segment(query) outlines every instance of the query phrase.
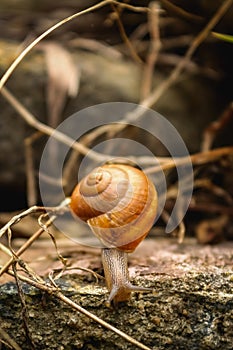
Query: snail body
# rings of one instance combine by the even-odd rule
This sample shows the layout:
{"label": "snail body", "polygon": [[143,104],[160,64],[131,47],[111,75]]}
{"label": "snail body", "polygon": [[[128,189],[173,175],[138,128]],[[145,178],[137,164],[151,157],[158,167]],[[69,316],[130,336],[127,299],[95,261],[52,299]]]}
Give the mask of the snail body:
{"label": "snail body", "polygon": [[141,170],[129,165],[121,164],[107,164],[95,169],[78,183],[71,196],[70,208],[73,214],[82,220],[87,222],[93,232],[103,244],[102,255],[102,259],[107,287],[110,293],[108,299],[108,303],[128,300],[132,291],[145,291],[149,289],[135,286],[130,283],[127,262],[127,254],[134,251],[140,242],[145,238],[153,224],[157,210],[157,194],[153,184]]}

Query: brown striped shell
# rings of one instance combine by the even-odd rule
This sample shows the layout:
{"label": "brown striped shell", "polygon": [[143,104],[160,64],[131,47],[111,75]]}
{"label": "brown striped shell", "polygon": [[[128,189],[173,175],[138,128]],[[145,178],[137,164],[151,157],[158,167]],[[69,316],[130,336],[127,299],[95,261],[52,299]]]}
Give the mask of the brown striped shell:
{"label": "brown striped shell", "polygon": [[105,247],[114,247],[127,252],[132,252],[145,237],[152,226],[154,222],[157,210],[157,194],[154,185],[142,171],[132,166],[120,164],[107,164],[97,168],[81,180],[72,193],[70,206],[73,213],[81,219],[87,222],[93,232],[99,239]]}

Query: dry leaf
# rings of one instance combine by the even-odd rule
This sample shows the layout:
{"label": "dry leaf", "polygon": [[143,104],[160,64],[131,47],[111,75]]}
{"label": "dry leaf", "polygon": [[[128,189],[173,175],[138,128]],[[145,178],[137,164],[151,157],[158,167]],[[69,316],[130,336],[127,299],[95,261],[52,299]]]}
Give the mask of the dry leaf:
{"label": "dry leaf", "polygon": [[74,61],[70,53],[64,48],[60,45],[54,42],[49,42],[47,43],[39,46],[41,47],[45,53],[46,64],[47,68],[48,76],[47,97],[47,101],[49,118],[48,122],[50,126],[55,127],[59,124],[61,114],[65,104],[67,96],[71,97],[75,97],[77,95],[79,86],[80,78],[80,72],[77,65]]}

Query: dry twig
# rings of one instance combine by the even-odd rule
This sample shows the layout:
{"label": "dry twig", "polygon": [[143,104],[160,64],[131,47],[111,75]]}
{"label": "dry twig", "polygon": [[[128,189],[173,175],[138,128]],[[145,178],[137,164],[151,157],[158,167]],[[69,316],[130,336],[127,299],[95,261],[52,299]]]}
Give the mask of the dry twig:
{"label": "dry twig", "polygon": [[110,4],[114,4],[123,8],[127,8],[131,10],[131,11],[140,12],[147,12],[149,8],[145,7],[139,7],[128,4],[122,3],[117,2],[119,1],[113,0],[106,0],[99,2],[99,3],[79,12],[72,15],[60,21],[54,25],[44,32],[22,51],[20,55],[15,59],[8,69],[4,74],[0,81],[0,91],[15,69],[23,59],[40,41],[46,37],[55,30],[57,29],[66,23],[74,19],[83,15],[99,9],[105,6]]}
{"label": "dry twig", "polygon": [[233,0],[225,0],[204,28],[194,39],[191,43],[184,57],[171,73],[168,79],[161,83],[158,88],[157,88],[140,104],[145,107],[149,107],[153,106],[168,88],[177,81],[177,79],[188,63],[196,50],[205,39],[206,39],[210,32],[215,26],[230,7],[233,2]]}
{"label": "dry twig", "polygon": [[99,54],[108,58],[118,60],[116,59],[121,59],[123,56],[121,52],[113,47],[105,43],[103,43],[93,39],[81,38],[77,37],[79,38],[71,39],[69,42],[69,48],[70,46],[74,47],[88,50]]}
{"label": "dry twig", "polygon": [[[118,1],[106,0],[90,8],[75,14],[67,18],[50,28],[39,37],[23,51],[21,55],[16,59],[0,81],[0,90],[2,87],[2,93],[26,121],[26,122],[47,135],[55,134],[57,139],[85,155],[87,154],[95,160],[105,161],[107,157],[92,151],[88,148],[59,132],[54,133],[54,130],[46,125],[37,121],[35,117],[26,110],[3,86],[9,77],[17,66],[31,49],[40,41],[53,31],[65,23],[81,15],[98,9],[108,4],[114,4],[117,6],[124,6],[129,8],[135,10],[135,7],[125,4],[120,4]],[[232,3],[232,0],[226,0],[204,29],[200,33],[192,43],[184,57],[173,71],[167,80],[166,80],[145,99],[140,103],[145,107],[150,107],[155,104],[167,89],[175,82],[190,60],[197,47],[205,40],[211,30],[227,10]],[[27,277],[22,276],[17,274],[17,278],[29,284],[54,296],[74,309],[90,318],[104,327],[112,331],[139,348],[148,350],[148,347],[137,341],[86,310],[62,294],[56,287],[44,284]],[[233,154],[233,147],[227,147],[217,150],[201,153],[191,156],[192,164],[201,164],[215,160],[225,155]],[[25,216],[35,212],[48,210],[49,209],[35,206],[16,216],[6,225],[0,230],[0,236],[9,230],[11,226],[15,224]],[[54,215],[50,220],[25,243],[15,254],[19,256],[35,241],[54,219]],[[191,159],[186,157],[179,159],[172,160],[168,157],[163,161],[162,168],[166,170],[178,165],[184,165]],[[123,121],[129,122],[140,117],[144,112],[141,108],[135,110],[132,114],[128,115]],[[6,265],[1,268],[0,275],[6,271],[14,261],[13,256]],[[153,53],[153,55],[150,66],[150,71],[156,62],[157,49]],[[147,173],[157,171],[157,167],[147,168]],[[117,132],[125,127],[127,124],[118,124]],[[103,133],[104,128],[99,128],[98,133]],[[153,158],[146,161],[154,163]],[[183,233],[184,226],[179,228]],[[16,345],[12,345],[16,349],[20,349]],[[14,274],[8,270],[9,275]],[[95,131],[94,137],[96,137],[97,132]],[[144,11],[149,9],[142,8]]]}
{"label": "dry twig", "polygon": [[69,203],[70,199],[68,198],[67,198],[63,201],[62,201],[60,205],[53,207],[47,207],[33,206],[19,214],[14,216],[9,222],[0,229],[0,237],[5,233],[15,224],[21,220],[23,218],[33,213],[45,212],[46,213],[51,213],[55,214],[64,212],[65,209],[66,211],[67,206]]}
{"label": "dry twig", "polygon": [[120,16],[120,12],[116,6],[114,5],[112,5],[112,7],[114,11],[114,16],[116,20],[119,30],[121,36],[126,46],[129,50],[131,56],[135,62],[141,64],[142,62],[141,58],[140,58],[131,42],[128,37],[125,30]]}
{"label": "dry twig", "polygon": [[227,156],[232,156],[233,154],[233,147],[224,147],[222,148],[214,149],[209,151],[197,153],[186,157],[176,158],[170,159],[172,158],[168,158],[166,162],[161,165],[161,167],[157,166],[148,167],[143,171],[148,174],[157,172],[161,170],[161,168],[165,171],[173,168],[178,166],[182,166],[186,164],[190,164],[190,160],[191,161],[193,165],[200,165],[215,161],[222,157]]}
{"label": "dry twig", "polygon": [[[108,323],[101,319],[97,316],[82,307],[64,295],[58,288],[53,286],[54,285],[42,284],[37,282],[27,277],[18,274],[18,279],[38,289],[48,293],[48,294],[53,296],[68,305],[73,309],[83,314],[97,323],[118,335],[135,346],[141,349],[147,350],[151,350],[150,348],[140,342],[139,342],[127,334]],[[10,271],[6,272],[13,277],[14,273]]]}
{"label": "dry twig", "polygon": [[42,133],[40,132],[35,132],[34,134],[28,137],[24,140],[25,150],[25,166],[26,170],[27,186],[27,198],[28,206],[30,207],[36,204],[37,202],[37,198],[36,183],[35,174],[34,157],[32,144],[40,137],[41,137]]}
{"label": "dry twig", "polygon": [[18,275],[16,267],[16,262],[14,262],[12,266],[12,267],[17,288],[19,297],[21,303],[21,307],[22,307],[21,311],[23,326],[27,340],[32,350],[35,350],[35,347],[31,333],[29,329],[29,318],[26,303],[24,294],[22,289],[21,282],[18,277]]}
{"label": "dry twig", "polygon": [[[32,235],[19,249],[15,254],[18,257],[24,253],[33,243],[33,242],[41,236],[44,231],[44,227],[49,227],[55,219],[57,215],[54,215],[45,223],[43,228],[41,228]],[[0,233],[0,237],[10,229],[12,225],[16,224],[18,222],[24,217],[34,212],[35,212],[38,207],[32,206],[34,207],[30,208],[22,213],[13,217],[8,223],[1,228]],[[5,273],[14,261],[14,258],[11,251],[8,248],[5,252],[9,255],[11,256],[11,258],[0,270],[0,278],[4,271]],[[58,207],[56,207],[59,212],[59,207],[60,207],[60,210],[64,210],[64,206],[68,205],[67,204],[67,200],[63,201]],[[44,207],[42,211],[46,211]],[[38,213],[38,208],[37,211]]]}
{"label": "dry twig", "polygon": [[[1,325],[0,327],[0,345],[3,344],[7,345],[5,346],[12,348],[10,349],[18,350],[22,350],[22,348],[16,343],[14,339],[12,339],[12,335],[9,335],[5,330],[1,328]],[[1,323],[2,325],[2,322]]]}
{"label": "dry twig", "polygon": [[[115,127],[114,134],[124,129],[131,121],[136,120],[144,114],[145,110],[141,106],[148,108],[155,104],[163,94],[177,79],[190,60],[197,47],[203,42],[213,28],[232,4],[233,0],[225,0],[212,18],[202,31],[196,37],[191,44],[184,57],[172,72],[170,76],[144,100],[141,103],[134,111],[127,114]],[[80,143],[76,142],[66,135],[58,131],[54,132],[54,129],[40,122],[29,112],[22,105],[7,89],[2,88],[2,95],[6,98],[25,120],[30,125],[48,135],[53,134],[56,139],[74,149],[85,155],[88,153],[88,157],[96,161],[103,162],[109,159],[111,157],[93,151]],[[3,85],[17,65],[34,46],[47,35],[56,28],[79,15],[89,12],[88,9],[65,19],[49,29],[48,31],[44,33],[33,42],[33,45],[29,45],[12,65],[4,75],[1,81],[0,89]],[[94,131],[96,138],[97,133],[99,135],[110,130],[113,134],[113,125],[105,125]],[[109,3],[116,3],[113,1],[104,1],[89,9],[90,11],[96,9]],[[139,161],[143,161],[142,165],[148,164],[144,158]],[[171,162],[170,161],[165,168],[171,168]],[[153,161],[149,165],[154,163],[153,158],[148,161]],[[141,7],[136,10],[142,11]],[[174,166],[174,162],[172,160],[172,167]]]}
{"label": "dry twig", "polygon": [[161,45],[159,29],[159,13],[160,9],[159,4],[155,1],[154,1],[149,4],[149,8],[152,10],[148,14],[148,25],[151,38],[149,51],[144,68],[142,83],[142,89],[141,96],[142,94],[142,99],[144,99],[149,95],[151,91],[153,72],[158,56]]}
{"label": "dry twig", "polygon": [[33,114],[29,112],[4,86],[1,91],[2,94],[6,99],[23,118],[28,124],[36,129],[49,136],[53,135],[54,138],[59,141],[80,152],[81,154],[88,155],[91,159],[101,161],[106,161],[109,157],[100,154],[91,150],[63,133],[62,133],[43,123],[38,121]]}
{"label": "dry twig", "polygon": [[[46,134],[51,135],[58,140],[63,143],[96,161],[103,162],[108,160],[113,157],[110,155],[105,155],[94,151],[64,134],[40,122],[29,112],[22,105],[6,88],[3,88],[2,92],[6,98],[20,114],[24,118],[28,124]],[[190,163],[190,159],[194,164],[202,164],[213,161],[223,156],[233,154],[233,147],[224,147],[206,152],[202,152],[195,154],[191,156],[181,158],[161,157],[157,157],[157,161],[161,162],[161,168],[164,170],[170,169],[176,166],[180,165],[184,165]],[[126,157],[133,161],[142,165],[150,165],[155,163],[154,157],[137,157],[130,156]],[[96,137],[104,132],[109,132],[110,128],[109,124],[104,126],[97,129],[94,132],[89,134],[88,141],[92,140],[93,136]],[[158,166],[154,166],[145,170],[148,173],[150,173],[162,170]],[[116,125],[117,129],[121,130],[128,124],[120,123]]]}
{"label": "dry twig", "polygon": [[[128,113],[123,119],[119,120],[119,124],[115,125],[114,130],[112,125],[105,125],[100,127],[97,130],[93,131],[99,135],[111,130],[111,132],[115,131],[115,134],[123,130],[130,122],[138,119],[144,115],[145,111],[142,107],[149,108],[155,105],[162,96],[178,79],[180,75],[189,63],[193,55],[197,49],[201,44],[208,36],[210,32],[220,20],[230,7],[233,2],[233,0],[225,0],[207,24],[194,39],[191,43],[184,57],[180,61],[178,65],[174,68],[169,77],[162,82],[159,86],[155,88],[149,96],[142,101],[139,106],[135,108],[132,112]],[[91,132],[90,135],[91,138]]]}
{"label": "dry twig", "polygon": [[191,22],[201,23],[205,22],[204,21],[203,17],[197,15],[186,11],[180,7],[177,6],[170,1],[166,0],[161,0],[164,7],[166,9],[180,17]]}
{"label": "dry twig", "polygon": [[211,148],[215,138],[218,132],[225,128],[230,121],[233,120],[233,102],[231,102],[229,106],[225,109],[223,113],[218,120],[217,120],[213,122],[205,129],[202,142],[201,149],[203,152],[207,151]]}
{"label": "dry twig", "polygon": [[[14,266],[15,258],[19,262],[19,257],[41,234],[45,229],[47,232],[47,228],[55,218],[55,214],[45,225],[44,223],[42,228],[38,231],[15,253],[12,251],[7,250],[11,258],[5,266],[0,267],[0,275],[5,272],[6,272],[17,279],[18,289],[20,293],[21,297],[21,301],[23,306],[23,316],[25,329],[26,333],[31,340],[31,343],[33,343],[31,336],[29,332],[27,319],[26,314],[26,305],[24,301],[24,297],[20,288],[19,280],[27,283],[59,299],[76,310],[80,312],[90,318],[104,327],[112,331],[138,348],[146,350],[150,350],[150,348],[139,342],[125,333],[114,327],[108,323],[83,308],[62,294],[54,282],[50,285],[44,283],[40,278],[36,278],[36,273],[31,274],[26,267],[25,272],[31,276],[31,278],[19,275],[16,270]],[[45,211],[46,208],[33,206],[35,207],[30,208],[22,213],[12,218],[0,231],[1,235],[10,230],[12,225],[16,224],[20,220],[26,216],[32,213],[40,211]],[[52,208],[47,208],[51,212],[57,213],[62,210],[67,205],[67,201],[64,201],[60,206]],[[9,268],[13,263],[13,272],[9,272]],[[53,281],[52,278],[49,280]]]}

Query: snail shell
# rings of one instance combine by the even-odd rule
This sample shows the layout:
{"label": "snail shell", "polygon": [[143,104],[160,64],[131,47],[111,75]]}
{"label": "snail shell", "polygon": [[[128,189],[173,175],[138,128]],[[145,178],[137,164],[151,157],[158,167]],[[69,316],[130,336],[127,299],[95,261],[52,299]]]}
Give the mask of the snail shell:
{"label": "snail shell", "polygon": [[142,171],[132,166],[119,164],[107,164],[100,167],[96,168],[82,180],[75,188],[71,196],[71,201],[70,206],[73,213],[81,219],[87,222],[93,232],[99,239],[105,247],[112,248],[117,248],[126,252],[132,252],[145,237],[152,226],[155,219],[157,208],[157,194],[154,185]]}

